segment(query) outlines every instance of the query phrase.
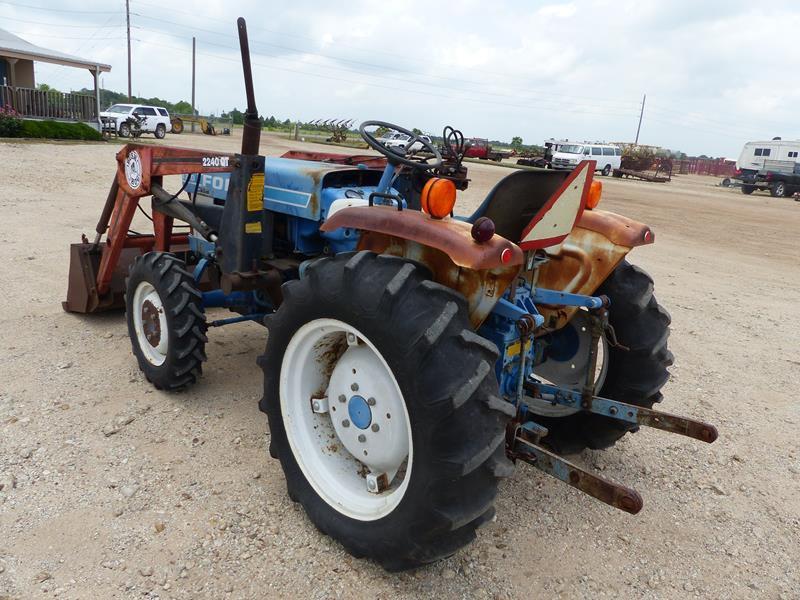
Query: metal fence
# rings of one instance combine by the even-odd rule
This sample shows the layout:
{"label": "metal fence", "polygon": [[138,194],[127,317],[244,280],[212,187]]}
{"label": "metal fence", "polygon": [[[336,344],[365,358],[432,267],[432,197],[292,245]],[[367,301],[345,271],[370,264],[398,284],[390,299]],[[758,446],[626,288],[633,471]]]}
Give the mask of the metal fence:
{"label": "metal fence", "polygon": [[85,94],[69,93],[22,88],[16,88],[0,85],[0,106],[10,106],[25,117],[88,122],[96,121],[98,117],[95,97]]}
{"label": "metal fence", "polygon": [[711,159],[691,158],[693,159],[679,160],[674,161],[675,167],[674,173],[685,174],[693,174],[726,177],[730,177],[734,175],[736,169],[734,161],[722,159]]}

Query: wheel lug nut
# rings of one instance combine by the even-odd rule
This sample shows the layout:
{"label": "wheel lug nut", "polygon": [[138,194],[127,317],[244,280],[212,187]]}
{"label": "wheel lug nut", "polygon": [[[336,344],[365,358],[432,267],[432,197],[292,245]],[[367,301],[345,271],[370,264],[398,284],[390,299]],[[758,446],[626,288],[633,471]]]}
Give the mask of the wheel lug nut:
{"label": "wheel lug nut", "polygon": [[358,441],[363,443],[366,441],[366,437],[364,434],[360,434],[358,437]]}
{"label": "wheel lug nut", "polygon": [[372,425],[371,430],[374,432],[378,432],[380,429],[379,425],[376,423]]}
{"label": "wheel lug nut", "polygon": [[351,383],[351,390],[354,391],[358,391],[359,387],[357,383],[353,383],[352,385]]}
{"label": "wheel lug nut", "polygon": [[367,404],[371,406],[373,406],[376,404],[376,400],[372,397],[371,397],[367,400]]}
{"label": "wheel lug nut", "polygon": [[346,396],[343,394],[342,394],[338,396],[339,402],[344,403],[346,402]]}
{"label": "wheel lug nut", "polygon": [[346,419],[342,421],[342,426],[346,428],[350,426],[350,421]]}

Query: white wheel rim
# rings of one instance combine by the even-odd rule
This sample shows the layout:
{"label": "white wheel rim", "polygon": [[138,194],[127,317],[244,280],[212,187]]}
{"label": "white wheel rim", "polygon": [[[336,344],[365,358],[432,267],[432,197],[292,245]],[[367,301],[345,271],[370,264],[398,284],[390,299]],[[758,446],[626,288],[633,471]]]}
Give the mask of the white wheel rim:
{"label": "white wheel rim", "polygon": [[289,444],[297,463],[310,485],[327,504],[348,517],[363,521],[377,520],[391,513],[402,500],[410,481],[413,450],[410,421],[400,388],[390,368],[373,343],[354,327],[335,319],[317,319],[302,326],[293,336],[288,345],[281,365],[280,384],[281,413]]}
{"label": "white wheel rim", "polygon": [[168,348],[168,331],[164,306],[159,295],[153,286],[149,282],[141,281],[135,290],[132,307],[134,324],[138,344],[145,358],[153,365],[159,366],[165,362]]}
{"label": "white wheel rim", "polygon": [[[575,355],[564,361],[556,361],[551,358],[534,368],[534,377],[542,381],[574,390],[582,390],[584,383],[585,371],[588,366],[588,353],[591,336],[589,328],[589,320],[586,312],[581,310],[577,312],[570,322],[565,327],[573,327],[579,338],[579,346]],[[531,411],[535,414],[548,417],[561,417],[568,416],[577,412],[582,409],[552,403],[547,401],[528,397],[525,401]],[[602,388],[607,374],[609,353],[608,344],[605,337],[601,337],[598,347],[594,390],[595,394]]]}

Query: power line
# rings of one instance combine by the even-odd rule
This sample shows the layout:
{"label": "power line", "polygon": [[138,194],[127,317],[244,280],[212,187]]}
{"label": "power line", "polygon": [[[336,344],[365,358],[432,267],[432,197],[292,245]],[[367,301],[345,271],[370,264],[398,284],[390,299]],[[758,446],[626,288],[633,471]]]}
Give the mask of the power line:
{"label": "power line", "polygon": [[[22,22],[22,23],[38,25],[48,27],[65,28],[69,28],[92,29],[97,27],[97,25],[85,25],[65,24],[61,24],[49,23],[37,21],[33,21],[11,17],[6,16],[2,16],[2,19],[6,19],[14,21]],[[113,27],[111,26],[99,26],[102,27]]]}
{"label": "power line", "polygon": [[[438,92],[443,89],[468,94],[474,94],[475,90],[443,86],[427,82],[412,80],[405,78],[379,74],[339,66],[323,65],[275,55],[259,51],[254,54],[293,64],[321,67],[329,71],[338,71],[357,74],[361,77],[368,77],[433,88],[434,92],[415,90],[414,91],[442,97]],[[518,94],[513,95],[481,90],[480,96],[493,96],[501,98],[510,98],[514,100],[525,100],[530,102],[530,107],[537,106],[541,108],[571,112],[579,112],[585,114],[592,114],[618,116],[630,116],[630,112],[619,112],[625,110],[620,108],[600,106],[589,103],[574,103],[566,104],[557,100],[543,100],[526,98]],[[235,52],[237,48],[205,40],[199,40],[206,44]],[[365,84],[364,80],[357,81],[345,79],[340,80],[356,84]],[[579,110],[568,108],[570,105],[595,109],[590,111],[583,108]],[[172,37],[189,38],[172,34],[168,34]],[[491,104],[502,104],[501,102],[492,100]],[[133,26],[144,31],[149,31],[144,28]],[[400,90],[395,87],[386,89]],[[251,45],[259,44],[255,42]]]}
{"label": "power line", "polygon": [[[315,56],[331,60],[365,66],[376,69],[392,71],[414,75],[420,77],[426,77],[457,82],[478,87],[480,89],[470,91],[487,94],[485,82],[475,81],[397,68],[392,66],[373,63],[327,54],[259,40],[253,40],[252,45],[268,46],[294,53],[311,56]],[[630,101],[623,101],[582,96],[571,94],[561,94],[553,92],[537,92],[529,90],[525,92],[536,96],[555,97],[566,97],[572,99],[578,99],[582,98],[591,100],[593,106],[600,108],[618,108],[595,105],[594,102],[606,102],[620,105],[619,108],[625,109],[634,107],[637,103]],[[192,26],[138,13],[132,13],[133,15],[150,20],[195,31],[200,31],[227,38],[237,38],[232,34],[228,34],[213,30]],[[184,37],[170,31],[163,33],[176,37]],[[206,41],[206,43],[227,48],[231,47]],[[514,78],[515,86],[519,83],[518,78]],[[362,73],[362,71],[349,70],[353,72]],[[148,31],[143,26],[138,28]],[[513,97],[519,97],[518,93]]]}
{"label": "power line", "polygon": [[118,14],[118,11],[83,10],[65,9],[60,9],[48,7],[43,7],[31,5],[12,2],[5,0],[0,0],[0,4],[4,4],[17,7],[44,11],[49,12],[56,12],[80,14],[90,14],[94,15],[101,14]]}
{"label": "power line", "polygon": [[[404,92],[422,95],[426,97],[437,97],[452,100],[464,101],[495,106],[505,106],[515,108],[530,109],[535,105],[527,104],[515,104],[490,100],[483,100],[470,96],[457,97],[429,91],[377,84],[370,82],[353,80],[326,74],[312,72],[295,68],[284,67],[256,62],[251,64],[262,68],[287,72],[294,74],[301,74],[319,78],[358,85],[366,85],[370,87],[386,89],[396,92]],[[606,116],[632,116],[628,114],[614,114],[606,112],[597,112],[567,108],[561,105],[558,109],[563,112],[574,112],[582,114],[592,114]],[[199,51],[198,54],[214,59],[237,63],[239,59]],[[156,42],[137,39],[137,41],[183,52],[191,52],[186,49]],[[372,74],[367,77],[377,77]]]}

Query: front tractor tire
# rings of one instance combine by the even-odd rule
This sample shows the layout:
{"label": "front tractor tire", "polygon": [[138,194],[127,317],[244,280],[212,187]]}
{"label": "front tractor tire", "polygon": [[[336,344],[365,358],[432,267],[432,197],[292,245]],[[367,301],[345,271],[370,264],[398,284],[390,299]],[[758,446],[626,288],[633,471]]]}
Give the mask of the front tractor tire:
{"label": "front tractor tire", "polygon": [[[601,340],[601,357],[598,366],[595,393],[600,396],[648,408],[662,399],[661,389],[670,377],[667,369],[673,362],[673,356],[667,347],[671,317],[667,311],[659,305],[653,294],[653,280],[645,271],[623,260],[595,293],[608,296],[611,302],[609,309],[609,322],[614,329],[619,344],[628,348],[613,347]],[[604,449],[613,445],[628,432],[636,430],[636,426],[597,414],[578,412],[568,409],[566,414],[559,414],[539,408],[545,416],[535,418],[550,431],[542,441],[561,454],[579,453],[587,448]],[[544,363],[538,368],[540,373],[554,373],[563,375],[549,378],[554,383],[580,389],[578,379],[569,379],[570,363],[580,359],[573,358],[566,361],[561,368]],[[578,337],[589,335],[581,325],[580,312],[566,327],[572,327]],[[566,329],[555,335],[565,335]]]}
{"label": "front tractor tire", "polygon": [[201,294],[182,260],[171,254],[160,252],[149,252],[136,258],[130,268],[126,284],[126,317],[133,353],[136,357],[139,367],[147,379],[158,389],[174,391],[195,383],[202,373],[202,364],[205,360],[206,327]]}
{"label": "front tractor tire", "polygon": [[476,527],[492,518],[499,479],[510,475],[514,467],[505,455],[505,429],[515,409],[499,398],[494,372],[497,350],[472,330],[463,296],[430,280],[426,268],[397,257],[361,252],[318,261],[309,266],[304,278],[283,285],[284,303],[266,322],[269,332],[266,353],[258,360],[264,371],[264,395],[259,407],[267,414],[271,436],[270,453],[281,462],[290,498],[301,504],[314,524],[356,557],[369,557],[391,572],[416,567],[449,556],[474,539]]}

